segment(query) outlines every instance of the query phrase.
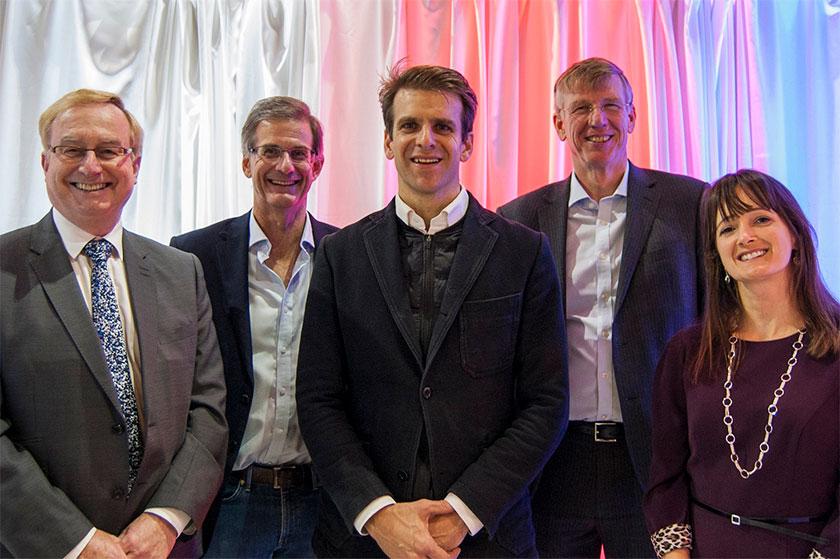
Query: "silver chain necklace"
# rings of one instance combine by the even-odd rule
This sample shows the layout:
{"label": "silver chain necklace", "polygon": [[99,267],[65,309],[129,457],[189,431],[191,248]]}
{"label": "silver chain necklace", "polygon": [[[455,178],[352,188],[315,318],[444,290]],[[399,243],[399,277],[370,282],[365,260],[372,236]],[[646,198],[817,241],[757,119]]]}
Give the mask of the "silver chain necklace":
{"label": "silver chain necklace", "polygon": [[727,375],[724,383],[725,395],[722,401],[724,408],[723,422],[727,430],[725,440],[730,450],[730,458],[743,479],[747,479],[763,467],[763,458],[769,450],[769,437],[773,430],[773,420],[778,411],[778,402],[783,395],[785,386],[791,379],[791,371],[797,363],[797,354],[803,347],[802,340],[806,332],[804,328],[799,330],[799,336],[792,346],[793,352],[787,363],[787,369],[780,377],[780,383],[778,388],[774,390],[774,399],[767,408],[768,416],[763,440],[759,445],[759,454],[751,470],[747,470],[742,467],[735,449],[735,438],[732,427],[734,421],[729,409],[733,403],[731,396],[733,364],[735,355],[735,347],[738,339],[734,334],[729,337],[730,349],[728,356]]}

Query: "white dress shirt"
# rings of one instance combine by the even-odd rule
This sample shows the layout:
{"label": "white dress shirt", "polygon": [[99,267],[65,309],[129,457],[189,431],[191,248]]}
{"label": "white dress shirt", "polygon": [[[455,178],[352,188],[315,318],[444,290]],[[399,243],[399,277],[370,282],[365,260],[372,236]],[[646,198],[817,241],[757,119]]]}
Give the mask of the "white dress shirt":
{"label": "white dress shirt", "polygon": [[[123,254],[123,227],[119,222],[109,233],[102,237],[110,242],[114,249],[107,263],[109,273],[113,282],[126,342],[130,373],[135,392],[141,429],[144,429],[142,391],[139,356],[139,341],[134,321]],[[86,232],[71,222],[54,207],[52,213],[56,228],[67,252],[83,298],[89,312],[92,312],[91,278],[92,266],[90,259],[82,252],[87,243],[97,237]],[[191,520],[185,512],[172,508],[155,507],[144,510],[166,520],[180,535]],[[77,558],[95,534],[95,527],[64,557],[71,559]]]}
{"label": "white dress shirt", "polygon": [[296,374],[302,324],[313,264],[314,238],[308,213],[300,241],[300,248],[288,286],[265,262],[270,256],[271,244],[251,212],[249,223],[248,286],[254,380],[254,390],[252,402],[241,445],[233,469],[241,470],[253,464],[277,466],[281,465],[310,463],[311,459],[300,434],[295,401]]}
{"label": "white dress shirt", "polygon": [[[458,222],[465,216],[469,203],[469,197],[466,190],[461,188],[458,195],[430,221],[429,229],[426,228],[425,221],[397,195],[395,199],[395,209],[397,217],[405,224],[427,235],[432,235]],[[464,502],[456,494],[449,492],[444,500],[448,502],[466,525],[471,535],[475,535],[483,528],[483,524]],[[364,527],[368,520],[378,511],[397,502],[391,496],[385,495],[375,499],[362,510],[354,520],[354,526],[361,535],[367,535]]]}
{"label": "white dress shirt", "polygon": [[566,320],[569,354],[570,421],[622,421],[612,358],[612,326],[626,224],[628,165],[618,186],[613,194],[596,202],[589,196],[573,173],[571,179],[567,224],[565,277],[566,297]]}

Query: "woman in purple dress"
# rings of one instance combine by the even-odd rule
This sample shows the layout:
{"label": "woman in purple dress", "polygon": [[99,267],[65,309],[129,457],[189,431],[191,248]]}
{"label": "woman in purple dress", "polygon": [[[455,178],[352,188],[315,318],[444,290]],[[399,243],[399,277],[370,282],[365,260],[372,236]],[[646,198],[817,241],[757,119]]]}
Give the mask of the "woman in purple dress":
{"label": "woman in purple dress", "polygon": [[813,230],[790,192],[775,179],[757,171],[743,170],[722,177],[705,193],[702,206],[706,267],[707,303],[701,323],[678,333],[669,343],[658,367],[653,396],[653,458],[645,504],[646,521],[659,557],[839,557],[838,499],[840,495],[840,306],[823,283],[818,268]]}

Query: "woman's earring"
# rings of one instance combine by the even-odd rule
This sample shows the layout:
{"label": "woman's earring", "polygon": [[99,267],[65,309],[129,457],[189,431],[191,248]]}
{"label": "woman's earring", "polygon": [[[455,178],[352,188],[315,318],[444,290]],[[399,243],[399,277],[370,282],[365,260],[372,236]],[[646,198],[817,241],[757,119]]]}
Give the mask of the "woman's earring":
{"label": "woman's earring", "polygon": [[731,280],[729,275],[728,272],[725,272],[724,278],[724,282],[728,285],[729,284]]}

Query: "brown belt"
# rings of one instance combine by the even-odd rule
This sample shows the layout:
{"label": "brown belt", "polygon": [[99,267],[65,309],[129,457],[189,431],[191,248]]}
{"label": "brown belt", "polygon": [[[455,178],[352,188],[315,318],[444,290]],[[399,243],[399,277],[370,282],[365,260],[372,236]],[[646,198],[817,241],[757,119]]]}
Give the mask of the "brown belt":
{"label": "brown belt", "polygon": [[312,490],[314,486],[311,466],[308,464],[300,465],[266,466],[253,464],[245,469],[238,472],[244,485],[248,488],[252,485],[267,485],[274,489],[285,489],[294,488]]}

